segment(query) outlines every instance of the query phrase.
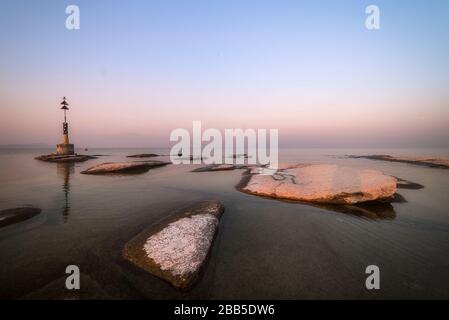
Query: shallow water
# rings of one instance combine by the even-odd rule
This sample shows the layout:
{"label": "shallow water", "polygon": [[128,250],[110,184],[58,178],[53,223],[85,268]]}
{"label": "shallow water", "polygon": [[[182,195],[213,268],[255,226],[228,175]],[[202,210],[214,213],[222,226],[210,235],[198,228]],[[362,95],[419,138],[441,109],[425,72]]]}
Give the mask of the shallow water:
{"label": "shallow water", "polygon": [[[0,150],[0,210],[26,205],[42,208],[41,214],[29,220],[0,229],[0,298],[52,298],[65,297],[64,282],[66,265],[78,265],[82,274],[80,298],[147,298],[156,299],[179,298],[183,299],[198,298],[212,299],[249,298],[297,299],[306,298],[449,298],[449,170],[364,159],[344,159],[345,154],[448,155],[449,150],[431,149],[395,150],[368,150],[284,149],[280,151],[281,160],[310,163],[334,163],[357,167],[379,169],[386,173],[424,185],[420,190],[398,190],[407,202],[393,202],[388,210],[369,209],[365,215],[357,211],[273,200],[241,193],[234,188],[241,178],[243,170],[191,173],[198,165],[168,166],[154,169],[140,175],[100,176],[81,175],[80,171],[96,163],[129,160],[124,156],[137,153],[169,154],[167,149],[92,149],[83,153],[108,155],[75,165],[40,162],[32,158],[53,150]],[[179,292],[160,280],[136,269],[121,259],[121,249],[126,242],[147,226],[160,220],[179,208],[204,199],[219,199],[226,207],[207,267],[200,282],[189,292]],[[379,265],[381,272],[381,290],[369,291],[365,289],[365,267],[371,264]],[[163,157],[149,160],[169,160]]]}

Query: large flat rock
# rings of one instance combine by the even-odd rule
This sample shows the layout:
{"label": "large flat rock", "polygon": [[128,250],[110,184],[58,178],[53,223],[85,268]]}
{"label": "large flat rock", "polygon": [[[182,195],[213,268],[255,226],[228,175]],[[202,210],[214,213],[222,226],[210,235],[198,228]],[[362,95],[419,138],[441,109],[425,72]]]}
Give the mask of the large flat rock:
{"label": "large flat rock", "polygon": [[380,155],[349,155],[348,158],[364,158],[374,160],[380,160],[385,161],[406,163],[424,166],[438,168],[449,169],[449,157],[420,157],[402,156]]}
{"label": "large flat rock", "polygon": [[26,220],[33,217],[41,212],[41,209],[32,207],[21,207],[19,208],[15,208],[3,210],[0,211],[0,228],[5,226]]}
{"label": "large flat rock", "polygon": [[66,163],[83,162],[92,159],[96,159],[97,157],[96,156],[84,155],[76,155],[78,154],[72,155],[63,155],[51,154],[49,155],[42,155],[35,158],[35,159],[48,162],[62,163]]}
{"label": "large flat rock", "polygon": [[168,282],[175,287],[181,289],[189,289],[198,279],[205,264],[215,236],[224,207],[219,201],[211,200],[201,202],[178,213],[165,222],[149,227],[126,244],[123,251],[123,257],[138,267]]}
{"label": "large flat rock", "polygon": [[358,169],[333,165],[315,165],[293,164],[280,165],[280,169],[273,175],[263,175],[255,173],[245,177],[238,188],[242,191],[251,194],[289,200],[320,203],[347,204],[351,204],[369,201],[391,199],[394,195],[397,188],[397,180],[393,177],[384,174],[378,170]]}
{"label": "large flat rock", "polygon": [[131,173],[142,173],[147,171],[152,168],[160,167],[169,164],[168,162],[156,161],[146,162],[109,162],[96,165],[85,170],[80,173],[85,174],[90,174],[94,175],[124,173],[122,174]]}

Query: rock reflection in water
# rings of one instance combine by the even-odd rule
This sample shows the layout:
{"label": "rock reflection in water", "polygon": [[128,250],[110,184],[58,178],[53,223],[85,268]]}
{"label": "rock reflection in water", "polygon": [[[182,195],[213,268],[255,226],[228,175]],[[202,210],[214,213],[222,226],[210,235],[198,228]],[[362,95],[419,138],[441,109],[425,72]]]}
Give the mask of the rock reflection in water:
{"label": "rock reflection in water", "polygon": [[74,163],[58,163],[57,166],[57,174],[58,176],[63,178],[63,181],[62,188],[64,196],[64,203],[62,209],[62,213],[63,221],[65,224],[68,220],[70,213],[70,204],[69,200],[70,186],[70,175],[74,173],[74,167],[75,167]]}
{"label": "rock reflection in water", "polygon": [[351,205],[335,204],[313,204],[313,206],[324,209],[346,214],[354,215],[357,216],[373,220],[382,219],[387,219],[392,220],[396,218],[396,213],[392,204],[385,202],[374,202],[368,202]]}

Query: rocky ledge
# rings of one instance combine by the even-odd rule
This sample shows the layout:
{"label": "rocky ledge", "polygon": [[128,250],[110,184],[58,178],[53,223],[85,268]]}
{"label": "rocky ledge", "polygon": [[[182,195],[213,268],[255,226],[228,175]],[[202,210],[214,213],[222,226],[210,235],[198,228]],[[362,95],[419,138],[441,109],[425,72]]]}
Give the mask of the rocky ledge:
{"label": "rocky ledge", "polygon": [[140,173],[147,172],[149,169],[164,166],[170,163],[167,162],[157,161],[149,161],[147,162],[111,162],[99,164],[89,168],[81,172],[83,174],[111,174],[124,173],[122,174],[131,173]]}
{"label": "rocky ledge", "polygon": [[148,154],[140,154],[130,155],[126,157],[128,158],[144,158],[157,157],[160,155],[156,154],[150,153]]}
{"label": "rocky ledge", "polygon": [[35,158],[37,160],[39,160],[49,162],[64,163],[83,162],[92,159],[96,159],[97,157],[96,156],[84,155],[76,155],[78,154],[72,155],[65,155],[51,154],[49,155],[42,155]]}
{"label": "rocky ledge", "polygon": [[449,157],[417,157],[401,156],[381,155],[348,155],[347,158],[356,158],[354,159],[362,158],[374,160],[378,160],[394,162],[408,163],[418,165],[436,168],[440,168],[447,169],[449,168]]}
{"label": "rocky ledge", "polygon": [[123,257],[138,267],[168,282],[175,287],[181,289],[188,289],[198,280],[205,265],[219,224],[219,220],[225,208],[219,201],[211,200],[201,202],[178,213],[165,222],[152,226],[138,235],[126,244],[123,250]]}
{"label": "rocky ledge", "polygon": [[264,175],[255,173],[246,175],[238,186],[239,190],[251,194],[289,200],[319,203],[338,204],[352,204],[376,200],[383,200],[392,199],[397,189],[397,180],[393,177],[384,174],[378,170],[359,169],[334,165],[316,165],[294,164],[286,164],[281,166],[273,175]]}
{"label": "rocky ledge", "polygon": [[32,207],[19,207],[21,208],[16,208],[8,209],[0,211],[0,228],[8,225],[26,220],[32,217],[33,217],[41,212],[41,209]]}

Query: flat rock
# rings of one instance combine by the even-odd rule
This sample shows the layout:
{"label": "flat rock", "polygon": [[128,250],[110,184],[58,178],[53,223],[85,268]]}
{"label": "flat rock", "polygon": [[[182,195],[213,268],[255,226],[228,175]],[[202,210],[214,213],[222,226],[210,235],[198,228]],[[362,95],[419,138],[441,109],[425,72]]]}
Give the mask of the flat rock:
{"label": "flat rock", "polygon": [[96,156],[84,155],[76,155],[78,154],[72,155],[65,155],[52,154],[48,155],[42,155],[35,158],[35,159],[48,162],[64,163],[83,162],[92,159],[96,159],[97,157]]}
{"label": "flat rock", "polygon": [[207,166],[194,169],[192,172],[205,172],[226,171],[230,171],[240,169],[248,169],[250,170],[258,168],[259,170],[260,166],[250,165],[227,164],[215,164],[213,165],[209,165]]}
{"label": "flat rock", "polygon": [[138,235],[126,244],[123,250],[123,257],[138,267],[168,282],[175,287],[181,289],[188,289],[198,280],[207,260],[219,223],[219,219],[224,211],[223,205],[219,201],[212,200],[201,202],[178,213],[164,222],[150,227]]}
{"label": "flat rock", "polygon": [[283,164],[274,175],[270,175],[254,174],[244,177],[238,188],[242,191],[251,194],[289,200],[320,203],[348,204],[352,204],[369,201],[392,199],[397,189],[397,180],[393,177],[384,174],[378,170],[358,169],[333,165],[316,165],[294,164]]}
{"label": "flat rock", "polygon": [[41,208],[27,207],[19,207],[21,208],[16,208],[8,209],[0,211],[0,228],[8,225],[26,220],[32,217],[33,217],[41,212]]}
{"label": "flat rock", "polygon": [[418,165],[436,168],[440,168],[447,169],[449,168],[449,156],[437,157],[418,157],[402,156],[380,155],[361,155],[363,156],[355,155],[350,155],[346,157],[353,158],[364,158],[374,160],[378,160],[394,162],[408,163]]}
{"label": "flat rock", "polygon": [[126,156],[129,158],[143,158],[156,157],[160,156],[157,154],[150,153],[148,154],[138,154]]}
{"label": "flat rock", "polygon": [[147,171],[152,168],[163,166],[169,164],[168,162],[156,161],[146,162],[111,162],[99,164],[89,168],[81,172],[83,174],[103,174],[126,173],[142,173]]}
{"label": "flat rock", "polygon": [[178,154],[179,159],[186,160],[192,160],[190,161],[197,160],[204,160],[208,158],[206,158],[201,156],[199,157],[191,155],[189,156],[179,156]]}
{"label": "flat rock", "polygon": [[230,164],[220,164],[216,165],[211,165],[199,168],[192,170],[192,172],[203,172],[222,171],[236,170],[236,165]]}
{"label": "flat rock", "polygon": [[247,159],[248,158],[248,154],[244,153],[246,154],[236,154],[232,155],[232,158],[236,159],[239,158],[243,158]]}

